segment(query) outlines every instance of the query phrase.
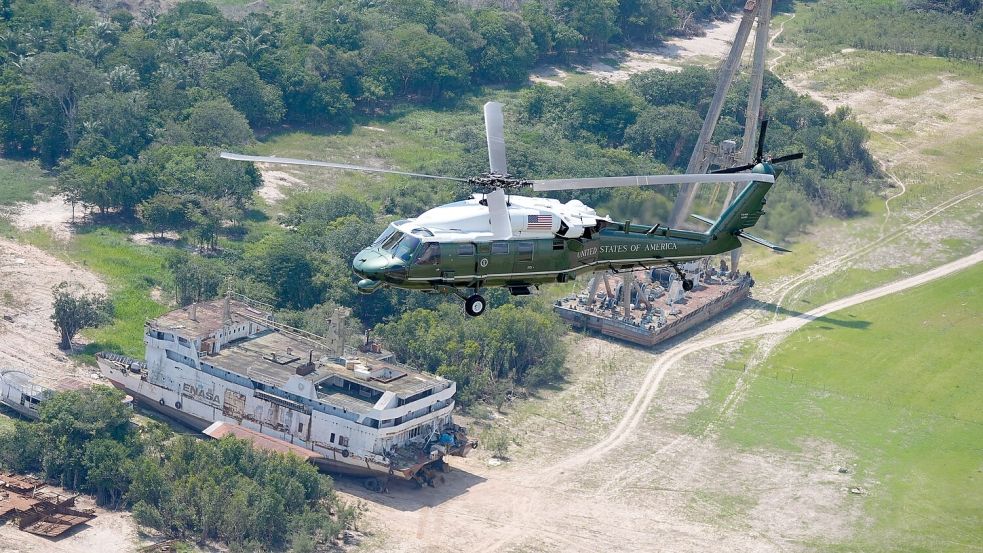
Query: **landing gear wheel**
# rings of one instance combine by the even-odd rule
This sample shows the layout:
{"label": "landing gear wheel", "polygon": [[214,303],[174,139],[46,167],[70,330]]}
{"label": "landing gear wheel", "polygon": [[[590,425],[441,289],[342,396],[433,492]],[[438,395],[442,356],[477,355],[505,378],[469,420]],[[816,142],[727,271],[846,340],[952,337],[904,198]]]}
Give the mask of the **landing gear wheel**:
{"label": "landing gear wheel", "polygon": [[478,316],[485,312],[487,306],[486,301],[480,294],[473,294],[465,300],[465,311],[470,316]]}
{"label": "landing gear wheel", "polygon": [[694,284],[693,280],[689,279],[683,279],[682,283],[682,287],[684,291],[690,291],[694,288]]}

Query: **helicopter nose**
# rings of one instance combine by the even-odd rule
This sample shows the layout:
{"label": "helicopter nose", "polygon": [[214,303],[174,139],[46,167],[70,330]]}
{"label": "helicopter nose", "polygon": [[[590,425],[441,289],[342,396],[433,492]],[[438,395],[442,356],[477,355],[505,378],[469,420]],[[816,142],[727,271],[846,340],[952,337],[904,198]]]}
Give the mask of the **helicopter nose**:
{"label": "helicopter nose", "polygon": [[353,269],[355,273],[367,279],[376,280],[387,280],[391,281],[402,280],[402,276],[405,276],[405,264],[387,253],[374,248],[367,248],[358,254],[353,261]]}
{"label": "helicopter nose", "polygon": [[374,278],[380,275],[389,264],[390,259],[374,248],[368,248],[360,252],[355,258],[353,262],[353,270],[359,275],[368,278]]}

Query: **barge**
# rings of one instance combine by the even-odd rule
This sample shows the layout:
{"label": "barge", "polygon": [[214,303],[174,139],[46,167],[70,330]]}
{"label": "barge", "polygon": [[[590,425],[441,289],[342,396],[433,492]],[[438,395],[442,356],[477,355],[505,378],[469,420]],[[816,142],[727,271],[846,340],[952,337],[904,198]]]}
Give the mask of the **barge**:
{"label": "barge", "polygon": [[604,274],[596,274],[582,294],[568,296],[556,301],[552,309],[575,329],[594,331],[602,335],[648,347],[652,347],[709,320],[750,297],[750,290],[754,283],[749,273],[737,274],[711,270],[695,272],[691,276],[697,284],[691,292],[684,292],[679,281],[672,272],[662,269],[636,271],[620,275],[630,277],[623,280]]}

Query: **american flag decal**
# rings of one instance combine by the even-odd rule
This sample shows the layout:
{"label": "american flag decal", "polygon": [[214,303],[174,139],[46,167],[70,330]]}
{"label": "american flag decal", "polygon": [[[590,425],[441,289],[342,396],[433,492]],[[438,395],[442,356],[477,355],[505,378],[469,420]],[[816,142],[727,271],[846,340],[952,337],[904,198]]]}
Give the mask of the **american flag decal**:
{"label": "american flag decal", "polygon": [[553,219],[552,215],[527,215],[527,230],[543,230],[548,231],[552,229],[553,223]]}

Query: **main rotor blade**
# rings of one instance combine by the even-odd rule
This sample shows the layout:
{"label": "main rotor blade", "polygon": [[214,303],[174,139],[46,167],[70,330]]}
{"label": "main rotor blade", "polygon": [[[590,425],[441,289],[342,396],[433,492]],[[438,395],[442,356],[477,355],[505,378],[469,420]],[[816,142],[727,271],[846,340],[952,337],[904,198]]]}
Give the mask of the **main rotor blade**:
{"label": "main rotor blade", "polygon": [[710,172],[710,174],[725,174],[738,173],[752,168],[758,164],[756,163],[749,164],[727,168],[715,170]]}
{"label": "main rotor blade", "polygon": [[758,139],[757,149],[756,154],[755,161],[760,162],[763,158],[763,152],[766,133],[768,124],[768,120],[764,119],[761,123],[761,127]]}
{"label": "main rotor blade", "polygon": [[790,154],[771,159],[770,163],[780,163],[803,158],[804,153],[800,152],[798,153]]}
{"label": "main rotor blade", "polygon": [[490,167],[490,172],[506,176],[507,172],[506,154],[504,136],[504,118],[502,112],[502,104],[498,102],[489,102],[484,105],[484,115]]}
{"label": "main rotor blade", "polygon": [[506,195],[503,189],[497,188],[486,195],[487,202],[492,230],[494,239],[509,239],[512,235],[512,227],[508,210]]}
{"label": "main rotor blade", "polygon": [[219,157],[230,160],[296,165],[324,167],[347,170],[392,174],[420,178],[447,180],[462,182],[467,182],[467,179],[451,177],[415,173],[345,164],[319,161],[277,157],[273,156],[255,156],[238,154],[226,152],[222,152]]}
{"label": "main rotor blade", "polygon": [[748,182],[757,181],[774,183],[774,175],[760,173],[733,175],[699,174],[681,174],[642,176],[601,177],[595,178],[561,179],[535,180],[531,181],[535,191],[569,190],[592,188],[604,188],[615,187],[699,183]]}

